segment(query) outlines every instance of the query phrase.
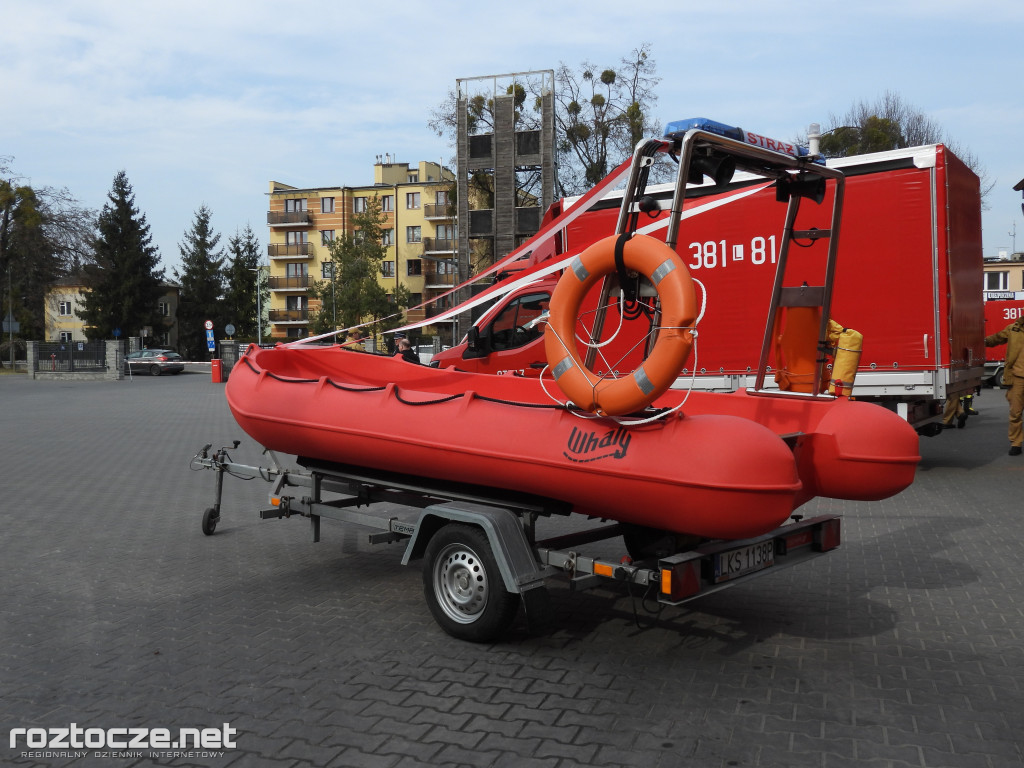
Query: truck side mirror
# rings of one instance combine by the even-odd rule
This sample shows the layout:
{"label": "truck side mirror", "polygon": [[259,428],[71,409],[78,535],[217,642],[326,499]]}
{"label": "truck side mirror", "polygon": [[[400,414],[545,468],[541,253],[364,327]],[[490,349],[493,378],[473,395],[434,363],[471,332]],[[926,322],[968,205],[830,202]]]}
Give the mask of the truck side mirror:
{"label": "truck side mirror", "polygon": [[463,359],[473,359],[485,357],[490,354],[491,350],[490,338],[488,333],[481,334],[480,329],[475,326],[471,326],[467,334],[466,348],[463,354]]}

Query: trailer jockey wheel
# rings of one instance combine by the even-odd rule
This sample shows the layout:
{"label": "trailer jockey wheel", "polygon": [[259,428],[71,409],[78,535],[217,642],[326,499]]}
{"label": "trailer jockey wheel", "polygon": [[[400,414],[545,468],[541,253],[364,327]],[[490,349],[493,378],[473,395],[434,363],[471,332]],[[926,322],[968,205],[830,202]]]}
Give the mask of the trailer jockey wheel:
{"label": "trailer jockey wheel", "polygon": [[499,638],[514,620],[519,604],[519,595],[507,591],[489,541],[480,527],[450,522],[432,536],[424,554],[425,564],[422,572],[426,602],[434,618],[444,631],[455,638],[475,642],[486,642]]}
{"label": "trailer jockey wheel", "polygon": [[214,534],[219,518],[219,514],[215,508],[211,507],[205,510],[202,520],[202,530],[204,534],[208,536]]}

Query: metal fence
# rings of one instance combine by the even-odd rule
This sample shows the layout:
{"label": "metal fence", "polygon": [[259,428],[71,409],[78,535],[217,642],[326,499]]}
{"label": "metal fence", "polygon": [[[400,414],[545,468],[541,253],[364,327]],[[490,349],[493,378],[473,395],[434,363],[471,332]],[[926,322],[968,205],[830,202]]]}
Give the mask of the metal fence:
{"label": "metal fence", "polygon": [[101,372],[106,370],[106,343],[102,341],[95,342],[70,341],[66,342],[39,342],[35,370],[45,372]]}

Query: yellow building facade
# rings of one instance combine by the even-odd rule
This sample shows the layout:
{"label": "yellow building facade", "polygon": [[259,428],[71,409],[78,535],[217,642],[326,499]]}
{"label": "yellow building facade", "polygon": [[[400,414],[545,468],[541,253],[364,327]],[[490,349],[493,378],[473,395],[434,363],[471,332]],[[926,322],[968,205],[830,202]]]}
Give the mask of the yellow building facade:
{"label": "yellow building facade", "polygon": [[382,227],[386,253],[378,280],[391,296],[400,284],[412,293],[407,321],[421,321],[443,308],[430,301],[457,285],[455,265],[457,235],[453,210],[448,201],[455,175],[438,163],[420,162],[416,167],[393,161],[390,156],[381,156],[375,164],[373,185],[297,188],[275,181],[269,182],[268,241],[271,336],[277,339],[305,337],[319,304],[309,292],[315,280],[330,279],[331,264],[330,241],[354,231],[352,216],[364,210],[373,197],[378,199],[386,220]]}
{"label": "yellow building facade", "polygon": [[[84,322],[77,314],[84,306],[84,296],[87,291],[80,277],[68,277],[57,281],[48,288],[44,301],[44,333],[46,341],[87,341]],[[157,304],[163,327],[141,329],[126,329],[122,337],[136,336],[144,329],[148,334],[144,342],[145,346],[177,349],[178,336],[176,318],[180,288],[174,283],[162,283],[165,292]]]}

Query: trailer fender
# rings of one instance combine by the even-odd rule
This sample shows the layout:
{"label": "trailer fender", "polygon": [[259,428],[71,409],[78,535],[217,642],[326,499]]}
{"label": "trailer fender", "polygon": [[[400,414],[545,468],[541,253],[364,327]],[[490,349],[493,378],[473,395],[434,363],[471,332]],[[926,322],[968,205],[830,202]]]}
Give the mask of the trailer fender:
{"label": "trailer fender", "polygon": [[520,595],[543,585],[548,571],[539,564],[517,516],[508,510],[463,502],[451,502],[433,505],[422,510],[414,532],[411,536],[402,559],[402,565],[408,565],[412,560],[421,559],[432,535],[449,522],[461,522],[477,526],[484,531],[493,550],[506,590]]}

